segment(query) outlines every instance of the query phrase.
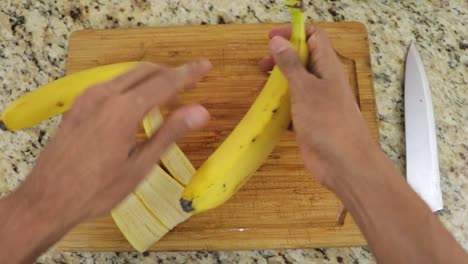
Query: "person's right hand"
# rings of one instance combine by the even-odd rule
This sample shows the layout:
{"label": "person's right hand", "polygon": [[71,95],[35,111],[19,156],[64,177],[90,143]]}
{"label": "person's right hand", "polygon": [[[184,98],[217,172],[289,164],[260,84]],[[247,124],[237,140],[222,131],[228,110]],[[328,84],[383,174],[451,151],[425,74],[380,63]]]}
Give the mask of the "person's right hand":
{"label": "person's right hand", "polygon": [[173,111],[151,138],[146,142],[136,146],[135,135],[145,115],[153,108],[164,106],[176,97],[177,93],[185,88],[193,86],[211,69],[211,63],[205,59],[188,63],[176,68],[169,68],[159,64],[144,63],[135,69],[107,82],[95,85],[84,92],[75,102],[63,120],[53,139],[42,152],[31,174],[18,191],[37,208],[40,203],[45,205],[47,214],[59,218],[55,213],[60,212],[60,217],[73,224],[87,218],[98,216],[109,211],[128,195],[149,172],[169,145],[189,131],[199,128],[207,122],[210,114],[200,105],[190,105],[181,107]]}
{"label": "person's right hand", "polygon": [[308,38],[308,45],[310,52],[309,64],[304,67],[294,49],[287,40],[290,34],[290,27],[274,28],[270,33],[270,48],[272,55],[263,59],[260,63],[261,70],[270,71],[276,63],[289,81],[292,104],[292,115],[294,131],[307,169],[326,187],[334,191],[337,183],[353,180],[343,176],[354,173],[379,151],[359,110],[351,90],[344,68],[333,47],[326,33],[318,27],[308,26],[306,30]]}

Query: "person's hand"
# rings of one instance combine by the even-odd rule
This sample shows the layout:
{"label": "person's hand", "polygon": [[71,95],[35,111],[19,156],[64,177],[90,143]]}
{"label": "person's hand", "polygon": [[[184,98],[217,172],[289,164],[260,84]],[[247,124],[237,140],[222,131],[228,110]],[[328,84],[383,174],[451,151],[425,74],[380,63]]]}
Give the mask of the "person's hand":
{"label": "person's hand", "polygon": [[260,68],[265,71],[271,70],[276,63],[289,81],[292,104],[292,112],[293,126],[305,165],[310,172],[325,186],[334,190],[338,181],[347,181],[340,176],[352,173],[353,168],[362,165],[377,147],[373,140],[355,101],[343,66],[325,32],[317,27],[307,26],[308,43],[310,53],[309,64],[304,68],[296,52],[286,39],[290,36],[290,27],[274,28],[270,33],[270,48],[272,55],[265,58],[260,62]]}
{"label": "person's hand", "polygon": [[177,68],[170,68],[159,65],[147,63],[143,64],[136,69],[113,80],[91,87],[79,97],[64,118],[55,136],[40,156],[33,171],[23,185],[18,190],[23,198],[36,208],[44,208],[38,205],[45,205],[47,214],[60,211],[60,217],[67,217],[66,222],[78,222],[86,218],[100,215],[107,212],[116,205],[129,193],[133,190],[159,160],[160,156],[171,143],[189,131],[201,127],[209,118],[208,112],[200,105],[186,106],[173,111],[153,137],[143,144],[136,146],[135,136],[145,114],[153,108],[164,104],[175,97],[177,92],[183,88],[192,86],[211,69],[209,61],[202,60],[189,63]]}

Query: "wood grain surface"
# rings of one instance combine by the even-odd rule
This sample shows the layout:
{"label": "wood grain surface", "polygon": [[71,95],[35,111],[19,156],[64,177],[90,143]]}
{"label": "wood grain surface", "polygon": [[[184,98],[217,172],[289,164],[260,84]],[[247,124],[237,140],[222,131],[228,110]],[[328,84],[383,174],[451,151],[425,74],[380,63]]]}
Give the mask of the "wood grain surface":
{"label": "wood grain surface", "polygon": [[[101,30],[75,32],[71,37],[67,68],[69,73],[100,65],[125,61],[141,60],[164,63],[175,66],[195,58],[209,58],[214,65],[213,71],[194,89],[180,96],[183,103],[197,102],[203,104],[212,113],[212,119],[207,127],[182,139],[178,143],[196,167],[200,166],[230,132],[246,112],[258,93],[267,76],[258,69],[257,62],[268,53],[267,32],[276,24],[256,24],[252,25],[224,25]],[[266,162],[244,187],[228,202],[217,209],[194,216],[174,229],[159,242],[152,246],[149,250],[221,250],[361,246],[367,243],[349,215],[343,226],[337,226],[335,217],[340,204],[336,196],[318,184],[304,168],[292,132],[287,132]],[[327,31],[346,68],[351,85],[362,112],[376,140],[378,136],[367,33],[363,24],[349,22],[345,23],[316,23]],[[59,249],[70,251],[129,251],[133,250],[108,215],[81,224],[68,233],[58,244]]]}

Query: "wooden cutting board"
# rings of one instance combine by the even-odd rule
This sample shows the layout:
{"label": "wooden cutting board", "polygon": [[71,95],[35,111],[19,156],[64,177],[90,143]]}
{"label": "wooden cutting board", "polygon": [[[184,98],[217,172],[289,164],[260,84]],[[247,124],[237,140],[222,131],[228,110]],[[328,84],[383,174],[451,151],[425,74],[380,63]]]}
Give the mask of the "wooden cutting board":
{"label": "wooden cutting board", "polygon": [[[212,113],[212,120],[205,129],[191,134],[178,142],[195,166],[199,167],[231,131],[247,111],[267,77],[257,67],[258,61],[268,53],[268,31],[276,24],[257,24],[253,25],[226,25],[124,29],[79,31],[73,34],[70,41],[67,71],[71,73],[95,66],[125,61],[142,60],[177,65],[196,58],[209,58],[215,67],[197,89],[185,93],[182,97],[182,102],[200,102]],[[217,209],[194,216],[174,229],[159,242],[152,246],[150,250],[224,250],[356,246],[366,245],[366,241],[349,214],[343,226],[337,226],[335,219],[340,203],[336,196],[324,188],[305,170],[292,132],[287,132],[266,162],[244,187],[228,202]],[[367,32],[361,23],[316,23],[327,31],[348,72],[351,85],[362,112],[376,140],[378,135]],[[116,226],[109,215],[79,225],[69,232],[58,244],[59,249],[70,251],[129,251],[133,250]]]}

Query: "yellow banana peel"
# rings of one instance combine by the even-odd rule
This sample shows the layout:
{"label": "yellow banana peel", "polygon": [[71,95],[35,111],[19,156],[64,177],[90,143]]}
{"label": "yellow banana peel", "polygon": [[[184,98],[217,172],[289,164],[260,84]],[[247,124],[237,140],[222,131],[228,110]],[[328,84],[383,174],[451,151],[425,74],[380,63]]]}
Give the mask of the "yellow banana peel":
{"label": "yellow banana peel", "polygon": [[14,131],[31,127],[51,117],[62,113],[68,110],[72,105],[75,99],[80,95],[88,88],[99,83],[110,80],[136,67],[139,62],[125,62],[96,67],[75,73],[56,80],[40,87],[31,92],[25,94],[9,105],[2,113],[0,117],[0,128],[6,130]]}
{"label": "yellow banana peel", "polygon": [[[199,213],[219,206],[228,200],[249,178],[261,165],[273,149],[291,122],[290,99],[288,81],[276,65],[273,70],[266,84],[245,116],[226,139],[205,162],[197,171],[183,193],[180,202],[185,211]],[[288,1],[292,18],[292,32],[290,41],[297,51],[303,63],[307,63],[308,51],[303,14],[301,10],[301,1]]]}

